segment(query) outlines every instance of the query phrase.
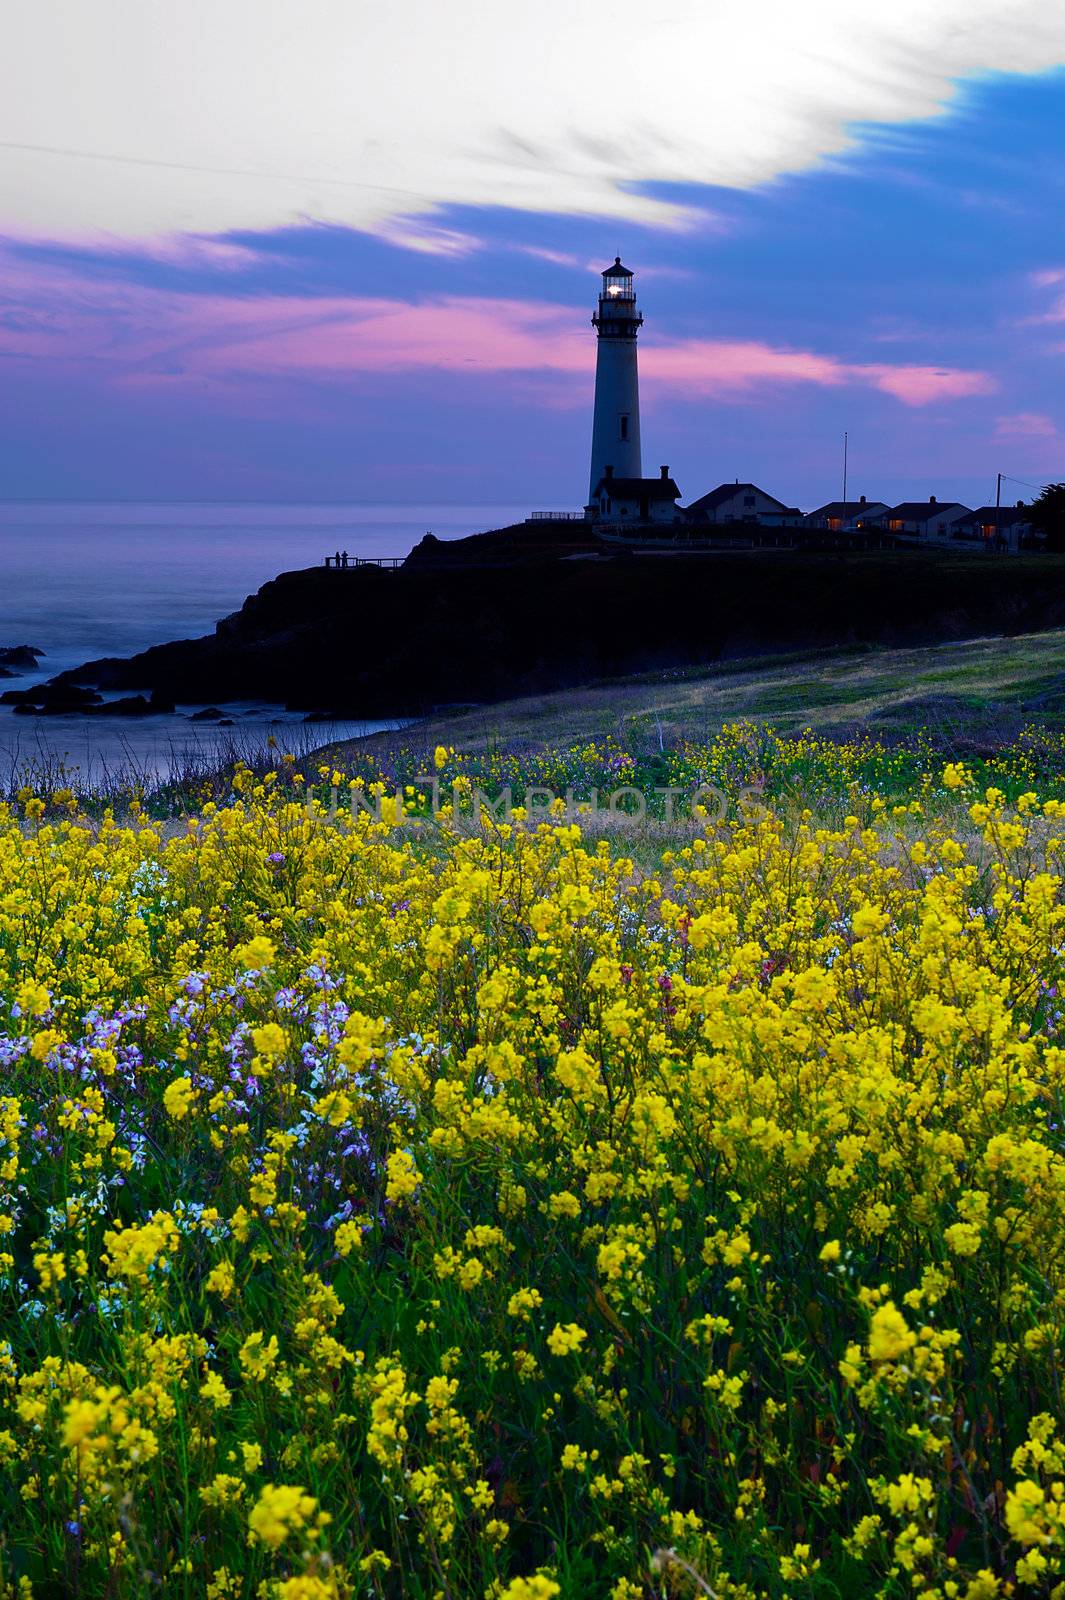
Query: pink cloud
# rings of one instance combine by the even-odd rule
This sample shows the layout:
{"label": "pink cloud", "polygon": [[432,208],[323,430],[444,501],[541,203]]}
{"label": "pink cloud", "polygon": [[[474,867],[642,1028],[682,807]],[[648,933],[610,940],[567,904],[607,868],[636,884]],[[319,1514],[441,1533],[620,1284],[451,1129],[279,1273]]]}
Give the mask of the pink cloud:
{"label": "pink cloud", "polygon": [[[1048,310],[1018,319],[1018,326],[1041,326],[1057,324],[1065,321],[1065,291],[1051,296]],[[1047,290],[1061,290],[1065,283],[1065,268],[1049,268],[1030,273],[1027,280],[1037,288]]]}
{"label": "pink cloud", "polygon": [[473,297],[445,297],[436,301],[417,303],[377,299],[298,302],[299,309],[284,301],[258,302],[265,319],[258,328],[242,328],[236,338],[218,343],[202,357],[210,364],[231,364],[261,372],[397,372],[428,369],[489,373],[544,370],[577,374],[589,370],[588,343],[579,321],[558,308],[529,306],[525,301],[490,300]]}
{"label": "pink cloud", "polygon": [[[171,385],[190,381],[239,382],[277,376],[345,379],[350,374],[438,371],[473,374],[511,374],[513,380],[561,379],[567,396],[577,380],[586,389],[595,366],[586,310],[481,297],[452,296],[419,302],[383,298],[187,295],[134,284],[116,284],[58,269],[29,268],[0,253],[0,355],[43,361],[91,363],[124,385]],[[648,339],[641,347],[641,369],[650,394],[670,391],[721,397],[796,385],[872,387],[911,407],[989,393],[996,387],[987,373],[928,365],[847,362],[837,356],[750,341],[690,339],[664,342]]]}
{"label": "pink cloud", "polygon": [[991,392],[995,383],[986,373],[919,365],[861,364],[847,363],[833,356],[774,348],[759,342],[689,341],[681,344],[647,348],[642,358],[645,372],[673,385],[690,387],[705,393],[729,393],[767,384],[812,383],[831,387],[863,382],[912,406]]}
{"label": "pink cloud", "polygon": [[706,394],[735,392],[759,385],[802,382],[833,385],[847,381],[844,368],[835,358],[807,352],[778,349],[756,341],[689,340],[660,345],[648,344],[641,352],[641,372],[659,384],[686,388]]}
{"label": "pink cloud", "polygon": [[1044,413],[1020,412],[1001,416],[996,420],[995,431],[998,436],[1007,437],[1032,437],[1053,438],[1057,436],[1057,429],[1052,419]]}
{"label": "pink cloud", "polygon": [[890,366],[882,365],[858,366],[848,369],[857,377],[867,377],[873,386],[911,406],[920,406],[940,401],[993,393],[997,386],[991,375],[982,372],[936,366],[908,365]]}

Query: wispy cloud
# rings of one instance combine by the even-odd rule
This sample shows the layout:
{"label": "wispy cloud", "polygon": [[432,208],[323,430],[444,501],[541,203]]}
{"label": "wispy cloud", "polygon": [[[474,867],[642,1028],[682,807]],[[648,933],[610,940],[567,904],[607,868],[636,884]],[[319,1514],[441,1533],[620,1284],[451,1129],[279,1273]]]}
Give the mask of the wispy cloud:
{"label": "wispy cloud", "polygon": [[855,364],[850,370],[857,380],[866,379],[876,388],[911,406],[922,406],[941,401],[994,393],[998,383],[992,375],[984,372],[946,367],[905,364],[896,366]]}
{"label": "wispy cloud", "polygon": [[464,257],[480,248],[481,242],[476,236],[467,232],[435,224],[423,216],[388,218],[381,222],[375,232],[389,243],[423,254],[451,257]]}
{"label": "wispy cloud", "polygon": [[[135,256],[142,262],[156,262],[187,269],[222,274],[243,272],[257,263],[258,257],[252,249],[232,241],[187,234],[172,234],[136,241]],[[107,267],[109,258],[128,255],[130,247],[126,240],[114,238],[94,240],[93,254],[99,258],[101,266]]]}
{"label": "wispy cloud", "polygon": [[1065,268],[1048,268],[1029,273],[1028,280],[1036,290],[1051,291],[1042,311],[1016,318],[1016,325],[1022,327],[1050,326],[1065,322]]}
{"label": "wispy cloud", "polygon": [[545,262],[549,264],[575,270],[595,270],[573,253],[528,245],[516,245],[512,247],[522,254]]}
{"label": "wispy cloud", "polygon": [[[586,330],[586,309],[456,294],[416,301],[361,297],[305,297],[211,293],[191,295],[79,276],[69,270],[33,268],[0,255],[0,353],[10,359],[93,365],[120,386],[293,377],[343,381],[363,373],[444,372],[550,378],[565,391],[589,391],[594,365],[594,345]],[[685,339],[645,344],[640,367],[649,398],[674,393],[722,397],[805,386],[862,386],[886,393],[912,407],[988,393],[995,385],[986,373],[949,367],[848,361],[834,354],[781,347],[758,341]]]}
{"label": "wispy cloud", "polygon": [[996,436],[1006,438],[1056,438],[1058,430],[1052,418],[1044,413],[1018,412],[1001,416],[996,419],[995,428]]}
{"label": "wispy cloud", "polygon": [[309,219],[383,231],[416,249],[463,248],[428,228],[395,222],[452,204],[610,218],[674,228],[689,221],[697,200],[666,198],[654,185],[751,187],[837,156],[871,133],[941,113],[951,106],[958,81],[978,72],[1036,72],[1065,60],[1065,11],[1039,0],[896,0],[889,6],[846,0],[748,0],[739,6],[697,0],[612,0],[610,10],[558,0],[518,8],[465,0],[371,4],[366,0],[197,0],[162,7],[131,0],[35,0],[9,9],[0,64],[0,223],[31,237],[71,237],[108,232],[123,237],[273,228]]}
{"label": "wispy cloud", "polygon": [[987,373],[939,366],[851,362],[829,355],[807,351],[776,348],[760,342],[689,341],[649,348],[643,355],[643,370],[652,380],[701,393],[727,395],[757,388],[776,388],[805,383],[833,387],[858,383],[881,391],[912,407],[992,392],[996,383]]}

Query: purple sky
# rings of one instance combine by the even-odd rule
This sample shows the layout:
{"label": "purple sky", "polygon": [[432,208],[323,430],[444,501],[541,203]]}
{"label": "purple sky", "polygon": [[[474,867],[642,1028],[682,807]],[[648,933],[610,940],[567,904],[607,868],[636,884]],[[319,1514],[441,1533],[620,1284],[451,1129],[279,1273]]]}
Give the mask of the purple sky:
{"label": "purple sky", "polygon": [[[581,503],[587,472],[595,343],[589,322],[601,268],[618,250],[635,272],[645,324],[640,340],[645,472],[668,462],[687,500],[737,476],[807,508],[839,493],[843,429],[850,430],[851,491],[890,501],[935,493],[977,504],[993,496],[995,471],[1009,473],[1008,499],[1065,472],[1065,70],[1034,65],[1065,60],[1065,23],[1023,45],[1038,8],[967,5],[987,22],[944,67],[942,41],[927,32],[874,75],[884,39],[847,34],[836,0],[812,7],[841,53],[824,48],[805,74],[770,56],[765,70],[780,104],[760,93],[757,74],[731,106],[728,136],[688,108],[689,129],[668,96],[614,97],[602,148],[562,105],[556,120],[518,93],[512,128],[476,99],[479,79],[467,63],[467,101],[446,107],[441,129],[410,127],[413,112],[364,86],[357,163],[315,148],[314,91],[280,97],[281,133],[259,100],[235,128],[216,115],[225,87],[213,64],[190,67],[176,103],[188,112],[179,139],[146,88],[120,127],[89,100],[73,112],[59,71],[51,109],[0,85],[0,494],[10,497]],[[137,35],[124,58],[125,77],[149,66],[167,41]],[[994,18],[1012,8],[1023,38],[1004,47]],[[494,147],[475,146],[474,111],[492,121]],[[112,10],[136,33],[131,0],[100,0]],[[102,80],[112,68],[102,58],[79,69]],[[267,0],[270,16],[283,19],[289,0]],[[860,70],[862,92],[837,104]]]}

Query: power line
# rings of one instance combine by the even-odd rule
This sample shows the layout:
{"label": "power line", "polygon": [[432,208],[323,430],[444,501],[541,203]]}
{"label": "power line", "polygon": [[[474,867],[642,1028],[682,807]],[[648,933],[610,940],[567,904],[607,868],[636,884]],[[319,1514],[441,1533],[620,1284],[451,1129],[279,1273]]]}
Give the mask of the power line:
{"label": "power line", "polygon": [[1003,481],[1020,484],[1022,486],[1041,491],[1046,487],[1046,483],[1034,483],[1014,477],[1003,472],[1001,475]]}
{"label": "power line", "polygon": [[350,179],[251,169],[201,165],[153,158],[15,141],[0,140],[0,149],[49,155],[84,160],[187,172],[215,176],[237,176],[275,181],[288,181],[306,184],[319,184],[373,191],[381,194],[406,196],[425,203],[425,196],[420,191]]}

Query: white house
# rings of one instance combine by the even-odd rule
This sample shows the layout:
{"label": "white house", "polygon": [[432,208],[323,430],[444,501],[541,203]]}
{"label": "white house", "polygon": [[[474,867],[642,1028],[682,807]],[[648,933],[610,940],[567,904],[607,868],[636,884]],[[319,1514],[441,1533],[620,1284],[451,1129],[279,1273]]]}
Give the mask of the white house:
{"label": "white house", "polygon": [[685,508],[684,514],[689,522],[719,525],[750,524],[767,527],[800,526],[804,519],[798,508],[789,507],[753,484],[736,482],[728,484],[722,484]]}
{"label": "white house", "polygon": [[1028,515],[1030,508],[1024,501],[1018,501],[1015,506],[1001,505],[987,505],[979,507],[957,519],[950,529],[953,538],[1003,546],[1015,550],[1030,538],[1032,530]]}
{"label": "white house", "polygon": [[874,519],[875,523],[890,532],[915,536],[930,540],[950,538],[952,525],[963,517],[971,514],[970,508],[955,502],[940,502],[932,495],[927,502],[905,502],[892,507]]}
{"label": "white house", "polygon": [[610,522],[627,521],[633,523],[674,523],[682,520],[682,513],[677,503],[680,496],[679,488],[670,476],[668,466],[662,465],[659,478],[616,476],[612,465],[608,464],[594,489],[590,507],[599,521]]}

